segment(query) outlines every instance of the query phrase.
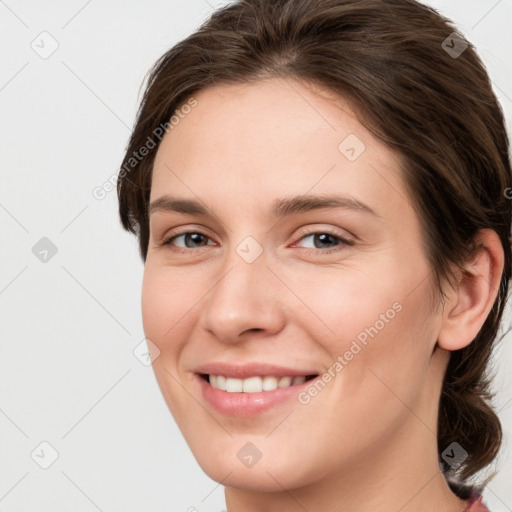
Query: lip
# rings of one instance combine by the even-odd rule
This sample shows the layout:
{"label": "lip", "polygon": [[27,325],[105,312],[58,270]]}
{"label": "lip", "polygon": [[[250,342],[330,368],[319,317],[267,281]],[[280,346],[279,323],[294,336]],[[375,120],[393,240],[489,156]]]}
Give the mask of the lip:
{"label": "lip", "polygon": [[312,379],[303,383],[283,388],[278,388],[271,391],[265,391],[254,393],[235,392],[235,393],[225,391],[212,387],[201,375],[196,375],[197,380],[204,400],[218,412],[226,416],[239,417],[251,417],[259,415],[292,399],[318,378]]}
{"label": "lip", "polygon": [[311,368],[307,369],[296,369],[264,363],[259,363],[255,362],[242,365],[235,365],[222,362],[213,362],[200,366],[193,370],[197,374],[223,375],[223,376],[243,379],[254,376],[273,376],[277,377],[290,376],[297,376],[318,375],[320,372]]}
{"label": "lip", "polygon": [[209,364],[199,367],[195,370],[195,376],[204,400],[218,412],[226,416],[239,417],[251,417],[259,415],[291,400],[312,383],[317,377],[296,385],[269,391],[264,391],[255,393],[229,392],[212,387],[202,375],[207,374],[238,378],[245,378],[253,376],[273,376],[277,377],[290,376],[320,375],[318,371],[293,369],[268,364],[252,363],[244,365],[232,365],[219,362]]}

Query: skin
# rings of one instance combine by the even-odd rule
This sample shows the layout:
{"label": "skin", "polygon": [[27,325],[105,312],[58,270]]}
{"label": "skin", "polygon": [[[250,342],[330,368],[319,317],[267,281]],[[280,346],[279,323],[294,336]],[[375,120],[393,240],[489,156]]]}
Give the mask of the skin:
{"label": "skin", "polygon": [[[162,141],[155,160],[150,202],[165,196],[199,200],[213,216],[156,210],[150,214],[150,237],[142,290],[143,323],[146,336],[155,346],[154,372],[167,404],[200,466],[211,478],[224,484],[228,512],[361,511],[462,512],[467,504],[450,491],[438,467],[436,428],[441,385],[450,352],[471,343],[494,303],[503,266],[503,251],[494,231],[481,231],[482,249],[460,277],[454,291],[449,287],[445,306],[431,307],[432,275],[424,253],[418,215],[410,203],[399,172],[401,158],[365,129],[344,99],[296,81],[275,78],[247,85],[220,85],[195,93],[197,104]],[[360,334],[398,301],[402,308],[306,406],[293,399],[256,417],[240,418],[221,415],[203,400],[193,370],[198,365],[218,360],[236,363],[255,361],[326,372]],[[340,208],[328,208],[273,218],[269,212],[274,199],[305,195],[339,194],[360,200],[370,206],[378,215]],[[366,145],[358,158],[351,162],[337,147],[351,133]],[[248,264],[235,249],[250,234],[264,252]],[[263,454],[250,469],[240,462],[236,453],[249,441]],[[327,232],[354,241],[352,246],[335,239],[310,236]],[[205,235],[192,239],[178,235],[188,229]]]}

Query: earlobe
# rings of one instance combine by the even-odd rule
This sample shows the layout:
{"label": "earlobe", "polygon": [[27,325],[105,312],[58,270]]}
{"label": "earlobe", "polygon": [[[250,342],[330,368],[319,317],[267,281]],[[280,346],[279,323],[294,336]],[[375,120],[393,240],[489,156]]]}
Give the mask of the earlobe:
{"label": "earlobe", "polygon": [[437,344],[443,349],[452,351],[461,349],[467,346],[477,335],[492,308],[498,293],[504,264],[504,251],[497,233],[489,229],[485,229],[478,232],[476,239],[476,252],[459,273],[454,288],[448,288],[448,296],[444,308],[441,329],[439,333]]}

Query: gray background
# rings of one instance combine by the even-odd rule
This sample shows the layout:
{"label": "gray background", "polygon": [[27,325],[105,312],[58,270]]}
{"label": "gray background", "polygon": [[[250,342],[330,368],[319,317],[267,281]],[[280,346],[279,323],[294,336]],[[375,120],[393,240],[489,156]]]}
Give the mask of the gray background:
{"label": "gray background", "polygon": [[[1,313],[0,396],[0,511],[193,511],[220,511],[224,505],[223,488],[205,476],[193,458],[164,403],[150,367],[144,365],[133,353],[144,338],[140,313],[142,266],[135,239],[122,231],[118,218],[115,190],[96,200],[91,191],[109,180],[117,171],[138,104],[139,89],[146,71],[165,50],[195,29],[220,3],[203,0],[152,0],[141,2],[83,0],[42,2],[0,1],[0,56],[1,160],[0,213],[1,236],[0,309]],[[512,0],[436,0],[428,3],[453,19],[466,37],[476,45],[490,73],[497,94],[506,113],[509,132],[512,127]],[[512,430],[511,333],[496,354],[497,407],[507,435],[497,467],[500,471],[484,495],[493,512],[512,511],[512,462],[508,456]],[[51,463],[54,449],[59,456],[46,470],[39,466]],[[503,330],[507,330],[511,319],[508,311]],[[58,45],[52,56],[44,54]]]}

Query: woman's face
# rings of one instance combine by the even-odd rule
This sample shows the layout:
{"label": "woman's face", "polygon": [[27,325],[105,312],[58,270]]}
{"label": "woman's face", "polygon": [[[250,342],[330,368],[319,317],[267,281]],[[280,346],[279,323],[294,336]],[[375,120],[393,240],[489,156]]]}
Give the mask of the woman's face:
{"label": "woman's face", "polygon": [[[445,358],[432,355],[441,323],[440,314],[430,312],[431,273],[422,247],[419,220],[399,175],[399,157],[363,128],[344,100],[316,92],[295,81],[276,79],[245,85],[220,85],[195,94],[196,104],[163,139],[156,157],[151,188],[150,238],[141,297],[145,335],[155,346],[153,367],[165,400],[199,464],[210,477],[229,486],[272,491],[303,486],[335,474],[357,474],[357,468],[384,470],[390,458],[409,457],[408,472],[421,445],[435,446],[436,416]],[[209,384],[204,374],[214,375]]]}

